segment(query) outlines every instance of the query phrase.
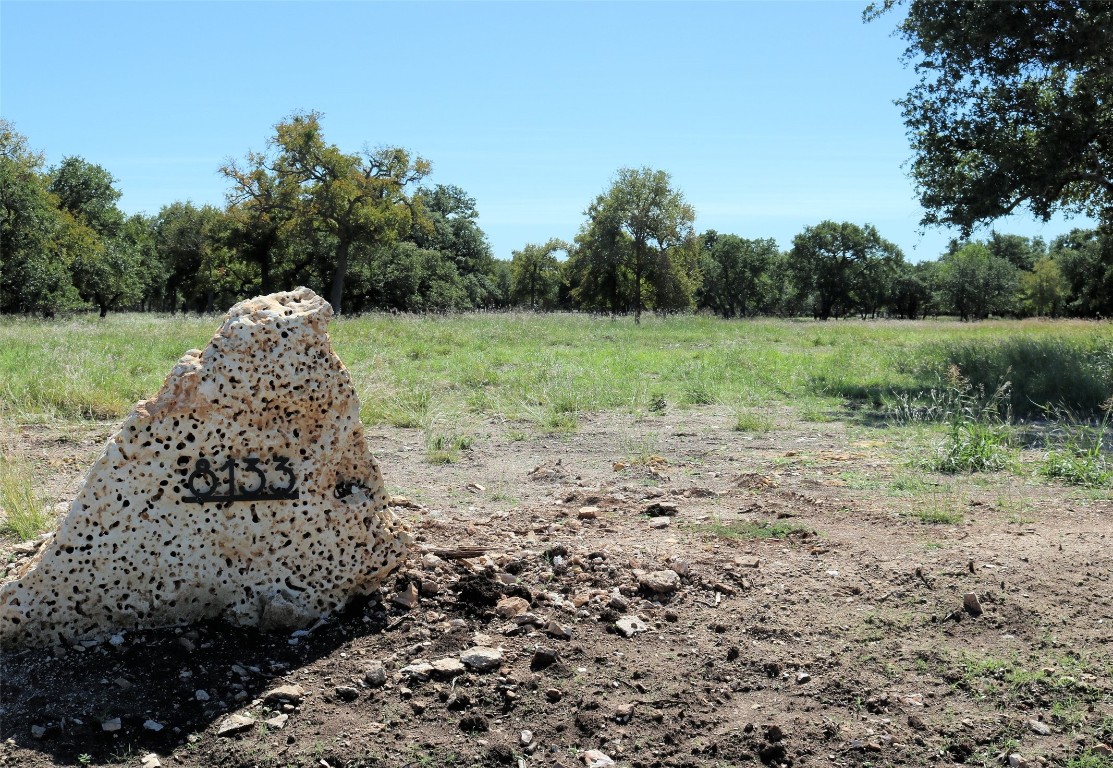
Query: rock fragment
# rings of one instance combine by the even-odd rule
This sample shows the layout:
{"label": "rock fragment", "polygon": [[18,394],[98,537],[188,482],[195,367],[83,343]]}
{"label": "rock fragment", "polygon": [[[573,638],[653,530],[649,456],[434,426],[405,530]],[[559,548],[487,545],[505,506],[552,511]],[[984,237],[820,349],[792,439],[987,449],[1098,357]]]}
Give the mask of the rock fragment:
{"label": "rock fragment", "polygon": [[262,698],[264,703],[269,704],[273,704],[290,703],[296,705],[301,703],[305,696],[305,690],[300,685],[292,684],[288,684],[278,686],[269,690],[264,693]]}
{"label": "rock fragment", "polygon": [[335,689],[335,694],[341,701],[350,702],[355,701],[359,696],[359,690],[351,686],[337,686]]}
{"label": "rock fragment", "polygon": [[583,754],[582,758],[587,768],[605,768],[616,765],[614,760],[604,753],[598,750],[586,750]]}
{"label": "rock fragment", "polygon": [[680,510],[676,503],[664,501],[657,501],[648,505],[644,510],[645,514],[654,517],[666,516],[669,517],[676,516]]}
{"label": "rock fragment", "polygon": [[641,620],[633,616],[628,616],[620,618],[616,621],[615,625],[619,633],[623,636],[629,638],[648,630],[648,626]]}
{"label": "rock fragment", "polygon": [[1032,719],[1027,722],[1029,729],[1034,733],[1041,736],[1046,736],[1050,735],[1054,732],[1051,727],[1041,721]]}
{"label": "rock fragment", "polygon": [[281,713],[263,721],[265,725],[273,729],[280,730],[285,726],[289,717],[286,713]]}
{"label": "rock fragment", "polygon": [[460,653],[460,661],[469,668],[478,672],[485,672],[497,668],[501,663],[503,655],[501,650],[480,646],[476,646],[465,650]]}
{"label": "rock fragment", "polygon": [[463,662],[456,658],[448,657],[432,661],[431,664],[433,676],[442,679],[449,679],[466,673],[467,670]]}
{"label": "rock fragment", "polygon": [[383,686],[386,682],[387,678],[385,667],[382,661],[375,661],[364,671],[364,680],[369,687],[376,688]]}
{"label": "rock fragment", "polygon": [[506,619],[513,618],[529,610],[530,604],[524,598],[516,596],[512,596],[501,599],[497,602],[494,609],[496,614],[500,617]]}
{"label": "rock fragment", "polygon": [[639,584],[642,589],[657,594],[670,594],[676,591],[680,585],[680,577],[674,570],[661,570],[643,574],[639,579]]}
{"label": "rock fragment", "polygon": [[254,727],[255,722],[252,718],[237,714],[233,714],[224,719],[218,727],[217,732],[217,737],[230,737],[244,732]]}

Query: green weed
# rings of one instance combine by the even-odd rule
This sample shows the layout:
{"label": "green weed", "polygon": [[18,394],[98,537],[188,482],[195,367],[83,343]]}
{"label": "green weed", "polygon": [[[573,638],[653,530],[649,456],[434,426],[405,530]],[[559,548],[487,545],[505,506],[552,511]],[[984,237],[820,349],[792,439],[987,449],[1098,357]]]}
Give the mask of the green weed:
{"label": "green weed", "polygon": [[436,427],[434,423],[430,423],[425,432],[425,441],[426,457],[429,462],[435,464],[447,464],[454,463],[459,460],[461,452],[470,449],[474,442],[474,436],[457,432],[451,429],[442,431]]}
{"label": "green weed", "polygon": [[946,495],[936,494],[930,494],[916,500],[914,509],[904,514],[912,517],[925,524],[934,525],[957,525],[962,523],[964,519],[962,508],[954,498]]}
{"label": "green weed", "polygon": [[1063,763],[1063,768],[1113,768],[1113,759],[1088,749],[1077,755],[1072,756]]}
{"label": "green weed", "polygon": [[945,439],[927,463],[929,469],[946,473],[993,471],[1001,470],[1011,463],[1013,454],[1008,415],[1001,417],[1000,412],[1010,388],[1009,382],[1000,383],[990,394],[983,388],[972,384],[955,365],[947,370],[948,394],[944,399],[948,410],[944,413],[948,426]]}
{"label": "green weed", "polygon": [[[1105,413],[1101,421],[1095,426],[1075,422],[1067,416],[1059,413],[1058,428],[1047,439],[1047,449],[1039,470],[1043,476],[1058,479],[1067,483],[1088,488],[1101,488],[1113,486],[1113,462],[1107,456],[1104,449],[1107,442],[1113,443],[1113,436],[1110,432],[1110,416],[1113,409],[1113,396],[1101,405]],[[1057,437],[1057,447],[1051,447]]]}
{"label": "green weed", "polygon": [[737,431],[762,434],[767,433],[773,430],[775,426],[774,420],[767,415],[758,413],[752,411],[738,410],[735,415],[735,419],[733,429]]}
{"label": "green weed", "polygon": [[907,475],[901,475],[893,479],[888,486],[890,495],[899,496],[913,496],[931,492],[937,488],[938,484],[933,483],[923,479],[922,477]]}
{"label": "green weed", "polygon": [[35,491],[32,473],[26,465],[4,456],[0,455],[0,523],[0,535],[13,535],[22,541],[31,540],[51,526],[53,520],[49,512],[45,507],[45,500]]}
{"label": "green weed", "polygon": [[696,526],[700,530],[717,538],[732,539],[782,539],[795,534],[805,533],[805,529],[799,526],[783,523],[759,521],[747,521],[735,520],[725,521],[718,520]]}

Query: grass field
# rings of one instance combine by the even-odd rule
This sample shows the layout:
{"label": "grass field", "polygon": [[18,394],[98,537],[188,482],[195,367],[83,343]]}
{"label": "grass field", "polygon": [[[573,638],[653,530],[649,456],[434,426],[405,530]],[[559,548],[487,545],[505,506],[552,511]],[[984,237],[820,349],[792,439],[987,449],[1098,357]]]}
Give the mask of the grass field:
{"label": "grass field", "polygon": [[[18,765],[131,764],[134,755],[155,751],[184,766],[363,764],[498,764],[461,730],[462,717],[485,710],[493,727],[483,738],[515,744],[526,726],[545,747],[532,765],[606,743],[612,705],[644,691],[649,703],[623,725],[623,765],[758,765],[768,724],[792,723],[783,744],[793,765],[1002,765],[1009,754],[1052,768],[1113,768],[1113,665],[1096,638],[1113,619],[1108,541],[1113,537],[1113,421],[1102,406],[1113,394],[1113,324],[1079,322],[723,321],[705,317],[629,320],[524,313],[441,317],[373,316],[334,320],[329,333],[361,396],[367,436],[395,505],[429,553],[471,543],[490,548],[490,562],[514,563],[516,583],[575,633],[573,642],[546,637],[567,656],[507,705],[503,675],[471,675],[467,714],[452,709],[433,685],[385,688],[348,703],[334,695],[338,680],[362,680],[368,659],[393,658],[420,637],[443,643],[454,623],[497,635],[517,675],[530,675],[539,634],[510,634],[464,598],[462,567],[413,556],[404,571],[440,588],[421,592],[421,609],[405,613],[390,597],[403,580],[383,591],[384,631],[367,624],[368,607],[292,646],[285,635],[255,639],[201,627],[195,649],[184,651],[178,630],[129,634],[120,649],[29,652],[5,663],[14,698],[0,738],[0,761]],[[153,395],[183,351],[205,345],[221,318],[124,316],[51,322],[0,319],[0,566],[12,575],[27,565],[120,420],[137,400]],[[308,709],[291,712],[286,728],[228,740],[215,733],[225,714],[262,699],[265,688],[290,674],[312,692]],[[670,599],[642,592],[637,571],[663,567],[690,577]],[[624,638],[616,630],[613,594],[622,594],[653,630]],[[281,661],[281,676],[230,677],[231,665],[262,668]],[[124,714],[122,732],[105,739],[101,723]],[[128,691],[98,681],[127,673]],[[964,608],[968,592],[980,599],[980,616]],[[197,705],[196,690],[211,694],[212,709]],[[142,726],[148,717],[169,727],[157,733]],[[579,606],[555,596],[592,596]],[[42,697],[39,688],[79,693]]]}
{"label": "grass field", "polygon": [[[926,413],[944,388],[947,368],[956,364],[975,392],[991,394],[1006,381],[1011,385],[1005,399],[1014,417],[1039,417],[1045,405],[1086,418],[1100,417],[1100,404],[1113,394],[1113,324],[1081,321],[955,322],[756,320],[728,322],[706,317],[647,318],[642,325],[578,315],[539,315],[522,313],[439,317],[374,315],[334,321],[330,328],[336,351],[351,371],[364,404],[362,415],[365,423],[416,426],[465,414],[521,420],[551,431],[575,429],[577,414],[612,409],[647,411],[716,403],[737,408],[742,426],[753,421],[753,409],[789,401],[817,419],[848,404],[882,414]],[[123,416],[136,401],[154,394],[176,359],[188,348],[202,347],[219,325],[219,317],[114,315],[102,320],[90,316],[55,322],[0,318],[0,416],[12,419],[114,419]]]}

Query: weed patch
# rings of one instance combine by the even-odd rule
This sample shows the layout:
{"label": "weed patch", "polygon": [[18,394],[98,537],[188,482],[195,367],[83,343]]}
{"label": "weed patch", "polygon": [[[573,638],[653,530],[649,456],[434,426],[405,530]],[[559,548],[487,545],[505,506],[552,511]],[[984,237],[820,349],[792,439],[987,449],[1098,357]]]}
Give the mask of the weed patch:
{"label": "weed patch", "polygon": [[449,464],[458,461],[462,452],[470,449],[474,442],[474,436],[457,430],[451,427],[441,427],[435,419],[430,421],[425,431],[425,441],[426,457],[429,462],[435,464]]}
{"label": "weed patch", "polygon": [[[982,386],[972,384],[957,366],[952,365],[947,372],[948,389],[940,401],[946,408],[941,414],[948,423],[946,438],[926,464],[929,469],[945,473],[996,471],[1003,469],[1012,462],[1013,451],[1007,406],[1003,406],[1010,390],[1009,382],[1000,383],[989,395]],[[1004,407],[1006,416],[1000,415]]]}
{"label": "weed patch", "polygon": [[792,524],[760,521],[748,521],[732,520],[730,521],[716,521],[698,525],[698,529],[716,538],[731,539],[782,539],[795,535],[807,534],[806,529]]}
{"label": "weed patch", "polygon": [[734,431],[764,434],[773,430],[775,426],[774,420],[768,416],[750,411],[740,411],[735,413],[735,419],[733,427]]}
{"label": "weed patch", "polygon": [[0,455],[0,535],[12,535],[23,541],[31,540],[50,527],[53,521],[51,515],[45,507],[45,501],[35,492],[32,474],[28,466]]}
{"label": "weed patch", "polygon": [[1067,483],[1088,488],[1100,488],[1113,486],[1113,464],[1105,453],[1105,444],[1112,441],[1109,432],[1110,413],[1113,409],[1113,396],[1101,405],[1106,414],[1097,426],[1071,422],[1069,418],[1061,419],[1057,435],[1049,436],[1047,450],[1038,471],[1044,476],[1060,480]]}

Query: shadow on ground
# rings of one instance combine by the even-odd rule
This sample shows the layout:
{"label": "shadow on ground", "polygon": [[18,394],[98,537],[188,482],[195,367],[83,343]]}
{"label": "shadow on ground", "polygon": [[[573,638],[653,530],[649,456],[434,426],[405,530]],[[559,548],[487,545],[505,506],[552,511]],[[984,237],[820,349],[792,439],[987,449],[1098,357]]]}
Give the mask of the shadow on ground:
{"label": "shadow on ground", "polygon": [[332,654],[352,639],[387,631],[387,617],[380,605],[365,599],[292,645],[290,633],[267,634],[212,622],[187,627],[123,633],[124,642],[0,653],[0,740],[12,739],[18,747],[42,753],[62,765],[118,763],[150,752],[169,754],[215,722],[255,700],[279,678],[300,667]]}

